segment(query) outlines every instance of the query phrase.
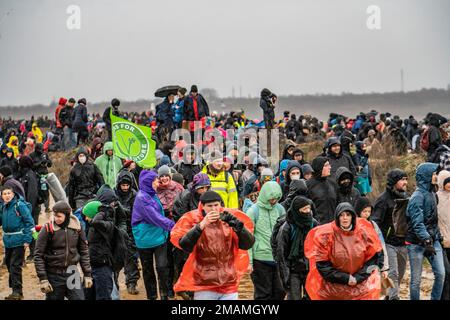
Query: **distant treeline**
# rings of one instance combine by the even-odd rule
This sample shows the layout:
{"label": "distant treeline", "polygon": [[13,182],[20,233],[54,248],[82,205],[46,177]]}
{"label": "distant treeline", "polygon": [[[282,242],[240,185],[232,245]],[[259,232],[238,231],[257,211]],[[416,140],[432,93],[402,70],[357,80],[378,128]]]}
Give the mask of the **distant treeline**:
{"label": "distant treeline", "polygon": [[[361,94],[343,93],[339,95],[326,94],[278,96],[278,101],[276,110],[277,116],[281,116],[285,110],[298,115],[307,113],[322,119],[327,118],[330,112],[339,113],[347,116],[354,117],[360,112],[367,112],[374,109],[381,113],[386,112],[403,117],[414,115],[417,119],[423,117],[429,112],[439,113],[445,116],[450,116],[450,90],[438,89],[423,89],[419,91],[380,93],[369,93]],[[219,98],[214,89],[205,89],[203,93],[210,107],[210,111],[225,112],[236,111],[243,109],[248,117],[262,119],[262,111],[259,107],[259,98]],[[42,116],[53,117],[57,102],[53,102],[49,105],[38,104],[27,106],[6,106],[0,107],[0,117],[18,119]],[[121,101],[120,110],[131,112],[140,112],[149,110],[152,103],[156,105],[161,99],[146,100],[142,99],[134,101]],[[89,113],[103,113],[104,109],[109,105],[109,101],[90,103],[87,96]]]}

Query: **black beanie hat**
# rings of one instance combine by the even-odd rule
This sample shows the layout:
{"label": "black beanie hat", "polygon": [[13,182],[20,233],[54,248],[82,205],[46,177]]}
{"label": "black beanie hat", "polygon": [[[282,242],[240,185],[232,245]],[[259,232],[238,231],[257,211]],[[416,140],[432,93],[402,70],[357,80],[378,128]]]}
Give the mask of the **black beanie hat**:
{"label": "black beanie hat", "polygon": [[113,98],[115,99],[112,99],[111,104],[113,107],[117,107],[120,106],[120,102],[117,98]]}
{"label": "black beanie hat", "polygon": [[355,210],[358,217],[360,216],[362,211],[366,208],[369,207],[373,208],[373,207],[370,201],[367,197],[359,197],[355,204]]}
{"label": "black beanie hat", "polygon": [[66,215],[70,215],[71,211],[72,211],[70,205],[65,201],[59,201],[55,203],[52,209],[53,212],[56,213],[63,213]]}
{"label": "black beanie hat", "polygon": [[311,200],[310,200],[307,198],[302,196],[298,196],[296,197],[295,197],[292,203],[292,209],[296,212],[297,212],[302,208],[308,205],[311,205]]}
{"label": "black beanie hat", "polygon": [[325,164],[325,163],[329,161],[330,160],[326,157],[318,156],[320,157],[316,157],[312,162],[312,165],[311,165],[314,171],[314,175],[317,177],[321,177],[322,175],[323,168]]}
{"label": "black beanie hat", "polygon": [[387,184],[389,187],[393,187],[396,183],[405,177],[407,177],[407,176],[406,172],[400,169],[396,168],[389,171],[387,175]]}
{"label": "black beanie hat", "polygon": [[190,92],[198,93],[198,89],[196,85],[192,85],[191,88]]}
{"label": "black beanie hat", "polygon": [[10,167],[8,166],[4,166],[0,168],[0,174],[5,177],[11,176],[12,175],[12,171]]}
{"label": "black beanie hat", "polygon": [[202,194],[200,198],[200,202],[203,204],[205,204],[218,201],[222,203],[223,203],[221,196],[217,193],[213,191],[206,191],[206,192]]}
{"label": "black beanie hat", "polygon": [[85,98],[82,98],[77,101],[79,102],[77,103],[82,104],[86,105],[87,103]]}

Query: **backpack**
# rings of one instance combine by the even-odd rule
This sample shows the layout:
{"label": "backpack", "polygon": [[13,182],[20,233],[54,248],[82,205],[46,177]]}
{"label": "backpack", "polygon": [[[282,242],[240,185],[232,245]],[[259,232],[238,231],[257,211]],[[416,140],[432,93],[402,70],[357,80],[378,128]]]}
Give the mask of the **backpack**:
{"label": "backpack", "polygon": [[409,200],[409,198],[405,199],[395,199],[395,206],[392,213],[392,218],[394,229],[394,235],[398,237],[406,237],[408,229],[408,226],[406,214],[407,207]]}
{"label": "backpack", "polygon": [[[286,221],[286,214],[284,214],[279,217],[273,229],[272,235],[270,241],[271,246],[273,255],[277,252],[277,245],[278,247],[277,236],[279,231]],[[297,227],[294,225],[291,226],[290,235],[291,242],[294,238],[297,232]],[[313,228],[314,224],[314,218],[311,224],[311,229]],[[275,262],[277,262],[278,263],[279,262],[275,260]]]}
{"label": "backpack", "polygon": [[112,267],[113,271],[118,272],[125,266],[127,255],[128,247],[127,249],[127,244],[129,240],[129,237],[126,231],[120,229],[116,226],[114,226],[114,230],[111,247],[112,251]]}
{"label": "backpack", "polygon": [[[286,221],[286,214],[282,214],[284,215],[279,216],[275,225],[273,229],[270,241],[270,244],[272,249],[272,253],[275,259],[275,254],[277,251],[277,244],[278,246],[277,240],[277,236],[280,229],[284,224]],[[295,234],[294,230],[291,229],[291,240],[294,238]]]}
{"label": "backpack", "polygon": [[424,151],[428,151],[429,147],[430,147],[429,138],[429,129],[426,129],[423,133],[421,137],[420,138],[420,146]]}

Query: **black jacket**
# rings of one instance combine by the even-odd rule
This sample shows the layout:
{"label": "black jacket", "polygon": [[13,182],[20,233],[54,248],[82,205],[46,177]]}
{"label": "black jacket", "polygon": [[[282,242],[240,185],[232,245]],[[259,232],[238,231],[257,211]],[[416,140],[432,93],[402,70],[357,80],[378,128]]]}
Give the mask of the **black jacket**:
{"label": "black jacket", "polygon": [[39,144],[36,144],[35,151],[30,154],[30,157],[33,161],[33,168],[36,173],[40,175],[47,175],[48,173],[48,168],[52,166],[52,161],[48,155],[47,153],[43,152],[43,146],[41,143],[37,143]]}
{"label": "black jacket", "polygon": [[281,201],[285,201],[284,200],[287,196],[289,192],[291,182],[290,173],[293,169],[298,169],[300,172],[300,177],[301,175],[301,166],[299,162],[294,160],[290,160],[286,169],[285,179],[280,185],[280,186],[282,190],[282,197]]}
{"label": "black jacket", "polygon": [[263,111],[263,116],[264,120],[266,123],[266,127],[272,127],[274,124],[275,114],[273,104],[270,98],[271,93],[269,90],[265,89],[261,91],[260,106]]}
{"label": "black jacket", "polygon": [[190,211],[197,209],[199,204],[199,198],[200,198],[199,194],[195,192],[191,192],[190,190],[185,190],[175,198],[173,206],[173,210],[172,214],[174,219],[174,221],[178,221],[184,214]]}
{"label": "black jacket", "polygon": [[330,222],[334,220],[334,214],[337,204],[337,196],[336,191],[337,187],[335,181],[329,178],[319,178],[315,176],[306,182],[308,189],[308,198],[312,200],[315,205],[316,210],[314,218],[319,221],[320,224],[324,224]]}
{"label": "black jacket", "polygon": [[204,117],[206,116],[210,116],[209,106],[204,98],[201,94],[197,94],[197,101],[198,119],[195,118],[195,114],[193,104],[193,99],[194,99],[192,95],[190,95],[186,98],[183,110],[183,119],[189,121],[194,121],[199,120]]}
{"label": "black jacket", "polygon": [[392,214],[395,206],[395,199],[405,199],[409,196],[405,193],[400,193],[393,190],[392,187],[387,187],[385,191],[379,196],[375,202],[373,212],[371,216],[372,220],[377,223],[381,230],[386,243],[395,246],[401,246],[405,245],[405,238],[395,236],[394,227],[392,218]]}
{"label": "black jacket", "polygon": [[75,130],[80,130],[87,129],[88,116],[87,113],[87,107],[83,104],[78,104],[75,108],[72,116],[73,118],[72,128]]}
{"label": "black jacket", "polygon": [[114,232],[114,216],[113,209],[103,206],[101,206],[99,211],[89,224],[88,234],[87,237],[89,245],[89,253],[91,266],[95,267],[108,266],[112,266],[113,257],[112,254],[112,243]]}
{"label": "black jacket", "polygon": [[[356,203],[361,196],[360,192],[353,186],[354,178],[353,174],[345,167],[340,167],[336,172],[337,195],[337,204],[347,202],[351,204],[355,207]],[[339,185],[339,182],[344,179],[345,176],[350,177],[351,181],[350,187],[346,188]]]}
{"label": "black jacket", "polygon": [[13,156],[12,158],[4,157],[0,162],[0,167],[6,166],[10,167],[14,177],[17,177],[19,170],[18,160]]}
{"label": "black jacket", "polygon": [[20,168],[19,179],[24,189],[25,193],[25,200],[31,204],[33,217],[34,216],[38,215],[40,211],[39,194],[38,196],[39,186],[39,181],[35,172],[28,168]]}
{"label": "black jacket", "polygon": [[300,196],[308,197],[308,188],[305,180],[301,179],[300,180],[296,180],[291,182],[289,186],[289,192],[283,202],[281,202],[281,205],[285,208],[286,212],[290,209],[291,205],[292,202],[295,197]]}
{"label": "black jacket", "polygon": [[173,168],[184,177],[184,187],[186,188],[188,184],[192,182],[193,181],[193,177],[198,173],[200,173],[202,169],[201,165],[191,164],[186,164],[183,162],[178,162],[180,163],[176,164]]}
{"label": "black jacket", "polygon": [[[77,161],[71,170],[70,173],[68,185],[68,197],[69,201],[73,208],[75,207],[75,200],[84,198],[89,199],[94,198],[96,193],[100,186],[104,184],[104,180],[102,175],[100,171],[96,165],[88,160],[85,164],[81,164]],[[80,153],[79,151],[77,154],[77,158]]]}
{"label": "black jacket", "polygon": [[343,152],[342,145],[341,146],[341,150],[340,154],[337,155],[331,152],[331,146],[336,143],[340,143],[340,141],[336,138],[330,138],[327,145],[327,151],[326,155],[328,158],[330,162],[331,168],[331,176],[335,176],[337,169],[341,167],[345,167],[354,175],[356,175],[356,169],[353,161],[351,157],[347,154]]}
{"label": "black jacket", "polygon": [[59,114],[59,119],[63,127],[67,125],[70,129],[72,127],[73,119],[74,108],[66,105],[64,108],[62,108]]}
{"label": "black jacket", "polygon": [[170,127],[174,126],[173,125],[173,118],[174,114],[172,108],[172,104],[166,99],[162,102],[156,106],[156,115],[155,113],[157,123],[158,125],[162,125]]}
{"label": "black jacket", "polygon": [[[132,173],[128,171],[120,171],[117,180],[117,185],[114,191],[121,205],[120,209],[126,217],[126,227],[128,235],[131,236],[132,234],[131,219],[132,215],[132,211],[135,199],[137,192],[133,188],[133,183],[134,177]],[[126,193],[122,192],[120,188],[120,183],[126,183],[130,185],[130,190]]]}
{"label": "black jacket", "polygon": [[[307,274],[309,267],[309,262],[307,258],[303,256],[297,261],[292,261],[288,260],[289,254],[291,249],[292,241],[292,233],[294,232],[295,224],[289,221],[288,217],[278,231],[276,240],[277,242],[277,252],[273,253],[276,256],[277,266],[283,286],[286,287],[289,282],[291,273],[300,274]],[[313,218],[311,229],[317,226],[318,222]],[[306,238],[307,234],[304,234],[303,243]],[[287,215],[293,214],[288,211]],[[299,249],[303,252],[304,248]]]}

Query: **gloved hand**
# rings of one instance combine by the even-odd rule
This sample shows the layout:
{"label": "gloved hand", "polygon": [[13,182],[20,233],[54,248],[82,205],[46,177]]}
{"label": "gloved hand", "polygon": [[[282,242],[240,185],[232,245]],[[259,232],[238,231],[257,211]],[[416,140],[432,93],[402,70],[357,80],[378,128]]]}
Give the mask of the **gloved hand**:
{"label": "gloved hand", "polygon": [[41,280],[40,283],[40,288],[41,292],[48,294],[49,293],[53,292],[53,289],[51,285],[48,280]]}
{"label": "gloved hand", "polygon": [[238,233],[241,232],[244,225],[239,219],[227,211],[225,211],[221,214],[220,219],[228,224],[234,231]]}
{"label": "gloved hand", "polygon": [[93,281],[91,277],[85,277],[84,280],[85,287],[88,289],[92,287],[93,285]]}
{"label": "gloved hand", "polygon": [[435,249],[431,240],[428,240],[424,242],[425,249],[424,254],[424,256],[430,259],[433,258],[436,253]]}

